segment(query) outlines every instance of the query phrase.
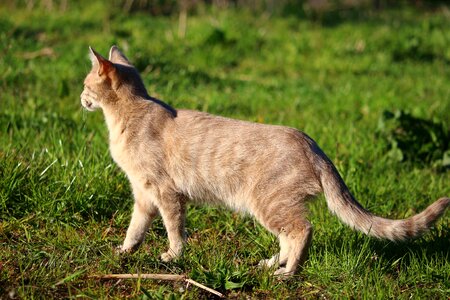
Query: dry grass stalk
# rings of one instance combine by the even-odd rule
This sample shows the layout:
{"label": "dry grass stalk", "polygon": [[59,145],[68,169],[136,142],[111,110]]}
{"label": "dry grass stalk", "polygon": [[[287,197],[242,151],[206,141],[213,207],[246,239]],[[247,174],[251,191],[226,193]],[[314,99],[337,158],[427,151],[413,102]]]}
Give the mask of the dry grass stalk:
{"label": "dry grass stalk", "polygon": [[155,280],[178,281],[183,281],[189,284],[192,284],[213,294],[222,298],[224,298],[223,294],[217,291],[195,281],[186,277],[185,275],[169,274],[109,274],[107,275],[90,276],[93,278],[108,279],[151,279]]}

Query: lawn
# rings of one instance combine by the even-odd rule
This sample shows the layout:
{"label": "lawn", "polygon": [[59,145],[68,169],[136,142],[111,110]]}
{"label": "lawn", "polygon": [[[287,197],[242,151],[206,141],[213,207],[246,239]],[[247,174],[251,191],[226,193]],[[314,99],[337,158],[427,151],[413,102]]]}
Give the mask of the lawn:
{"label": "lawn", "polygon": [[155,221],[142,246],[135,254],[120,256],[113,251],[124,239],[133,203],[127,178],[112,161],[108,151],[107,131],[101,112],[88,113],[81,108],[79,96],[83,88],[83,80],[91,66],[88,56],[89,45],[105,55],[113,44],[118,45],[140,71],[150,94],[178,108],[196,109],[232,118],[296,127],[314,138],[336,165],[351,191],[364,206],[379,215],[392,218],[406,218],[420,211],[439,197],[450,196],[449,148],[450,108],[450,24],[449,7],[422,11],[408,7],[337,15],[333,19],[284,13],[268,14],[243,9],[204,7],[187,15],[186,29],[181,25],[178,14],[154,16],[141,11],[125,13],[122,7],[102,1],[69,1],[67,7],[36,5],[31,10],[18,1],[0,6],[0,298],[105,298],[206,299],[212,295],[191,285],[147,280],[100,280],[92,276],[115,273],[160,273],[183,274],[223,293],[229,298],[352,298],[447,299],[450,295],[450,221],[448,212],[423,238],[400,244],[369,238],[342,225],[328,210],[322,196],[309,204],[314,233],[309,259],[294,278],[284,281],[272,277],[270,271],[256,268],[257,262],[279,250],[276,240],[250,217],[215,207],[190,207],[187,220],[188,242],[182,258],[172,263],[164,263],[157,259],[168,243],[162,221]]}

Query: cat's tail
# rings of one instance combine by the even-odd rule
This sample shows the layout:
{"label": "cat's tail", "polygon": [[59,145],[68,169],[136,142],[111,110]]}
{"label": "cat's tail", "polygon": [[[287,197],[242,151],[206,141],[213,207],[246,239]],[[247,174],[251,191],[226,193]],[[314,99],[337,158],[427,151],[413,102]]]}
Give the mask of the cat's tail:
{"label": "cat's tail", "polygon": [[371,236],[396,241],[400,241],[414,238],[419,236],[428,230],[439,217],[442,216],[446,209],[450,204],[450,198],[445,197],[441,198],[430,205],[422,212],[406,219],[394,220],[379,217],[374,215],[362,207],[351,194],[338,172],[332,163],[327,158],[325,161],[321,159],[318,165],[316,164],[317,169],[329,209],[340,218],[343,222],[351,227]]}

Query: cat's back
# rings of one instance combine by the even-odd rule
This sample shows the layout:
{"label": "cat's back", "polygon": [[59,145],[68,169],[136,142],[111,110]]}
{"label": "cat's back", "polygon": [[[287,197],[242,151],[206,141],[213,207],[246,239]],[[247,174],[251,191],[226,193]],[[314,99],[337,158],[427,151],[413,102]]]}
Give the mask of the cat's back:
{"label": "cat's back", "polygon": [[177,110],[177,116],[174,120],[174,129],[171,133],[171,143],[175,156],[180,155],[189,160],[196,159],[199,165],[206,164],[219,164],[224,167],[248,165],[265,165],[269,167],[275,164],[285,164],[287,159],[292,163],[300,163],[296,160],[305,160],[314,142],[302,132],[294,128],[284,126],[264,124],[239,120],[218,116],[203,112],[188,110]]}
{"label": "cat's back", "polygon": [[190,110],[177,110],[177,116],[175,120],[176,125],[180,131],[186,131],[192,134],[218,136],[223,135],[230,139],[234,136],[245,137],[250,134],[256,138],[271,135],[276,135],[280,136],[287,135],[292,135],[303,134],[296,129],[284,126],[265,124],[229,118],[210,114],[205,112]]}

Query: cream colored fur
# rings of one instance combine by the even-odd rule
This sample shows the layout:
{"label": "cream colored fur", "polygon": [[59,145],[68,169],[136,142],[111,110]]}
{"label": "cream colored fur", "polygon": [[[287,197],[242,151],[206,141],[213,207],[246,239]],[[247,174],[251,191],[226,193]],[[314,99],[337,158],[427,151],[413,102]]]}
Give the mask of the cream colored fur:
{"label": "cream colored fur", "polygon": [[149,96],[137,71],[120,51],[113,45],[107,60],[90,48],[90,54],[93,66],[84,83],[85,87],[81,97],[82,105],[89,110],[102,109],[108,127],[111,156],[127,175],[131,184],[135,200],[131,221],[121,251],[135,251],[142,242],[152,220],[159,214],[163,220],[169,237],[169,249],[161,255],[162,261],[169,261],[181,255],[185,239],[184,228],[187,201],[211,204],[221,204],[238,211],[249,213],[278,238],[280,243],[280,253],[260,263],[264,266],[281,265],[275,274],[292,275],[305,258],[312,236],[312,228],[307,219],[305,204],[307,199],[324,192],[330,210],[349,226],[375,237],[393,240],[403,240],[416,237],[428,229],[450,204],[450,198],[441,198],[421,213],[406,220],[391,220],[378,217],[365,210],[353,197],[331,162],[312,139],[298,130],[286,127],[258,124],[220,117],[201,112],[185,110],[176,110],[159,100]]}

